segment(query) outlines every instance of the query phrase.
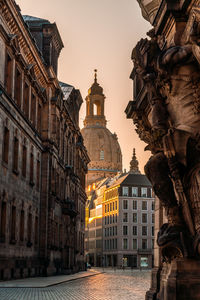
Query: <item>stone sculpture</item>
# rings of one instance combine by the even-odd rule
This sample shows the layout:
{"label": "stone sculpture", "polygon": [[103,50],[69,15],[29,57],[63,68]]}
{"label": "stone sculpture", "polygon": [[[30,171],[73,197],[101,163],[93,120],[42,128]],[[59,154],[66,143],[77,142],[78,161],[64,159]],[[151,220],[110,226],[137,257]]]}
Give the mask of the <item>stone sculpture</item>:
{"label": "stone sculpture", "polygon": [[149,32],[150,39],[142,39],[133,50],[132,57],[134,64],[134,75],[137,79],[137,85],[142,85],[146,87],[147,91],[150,110],[146,124],[141,117],[141,111],[135,107],[135,116],[134,121],[140,138],[149,144],[146,148],[152,151],[153,155],[145,166],[145,172],[153,186],[155,193],[159,198],[167,212],[168,222],[162,226],[158,234],[157,242],[162,249],[163,259],[168,262],[178,257],[195,257],[200,255],[200,22],[200,7],[196,6],[191,11],[186,26],[177,26],[175,31],[170,40],[165,40],[164,36],[155,34],[154,29]]}

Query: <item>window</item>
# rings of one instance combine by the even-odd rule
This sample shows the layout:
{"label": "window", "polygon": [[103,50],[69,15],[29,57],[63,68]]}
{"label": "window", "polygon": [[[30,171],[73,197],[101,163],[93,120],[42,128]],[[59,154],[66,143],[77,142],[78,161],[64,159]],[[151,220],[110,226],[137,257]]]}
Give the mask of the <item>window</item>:
{"label": "window", "polygon": [[22,176],[25,177],[26,177],[26,169],[27,155],[27,150],[26,146],[23,146],[22,149]]}
{"label": "window", "polygon": [[35,120],[36,114],[35,116],[36,112],[36,98],[34,94],[32,92],[31,99],[31,120],[34,126],[35,126]]}
{"label": "window", "polygon": [[123,209],[128,209],[128,201],[127,200],[123,200]]}
{"label": "window", "polygon": [[110,224],[112,224],[112,215],[110,215]]}
{"label": "window", "polygon": [[123,222],[128,222],[128,213],[123,213]]}
{"label": "window", "polygon": [[127,196],[128,198],[128,187],[124,187],[123,186],[122,191],[123,196]]}
{"label": "window", "polygon": [[132,197],[138,197],[138,188],[136,187],[132,187]]}
{"label": "window", "polygon": [[107,219],[107,216],[105,216],[105,226],[107,222],[106,223]]}
{"label": "window", "polygon": [[117,210],[117,201],[115,201],[115,210]]}
{"label": "window", "polygon": [[127,235],[128,233],[128,226],[123,226],[123,235]]}
{"label": "window", "polygon": [[34,168],[33,170],[34,166],[34,160],[33,153],[31,153],[30,156],[30,183],[33,184],[33,174]]}
{"label": "window", "polygon": [[117,235],[117,226],[115,226],[115,235]]}
{"label": "window", "polygon": [[60,176],[58,172],[56,172],[56,195],[59,196],[60,186]]}
{"label": "window", "polygon": [[152,224],[156,223],[155,222],[155,214],[152,214]]}
{"label": "window", "polygon": [[8,164],[9,147],[9,131],[7,127],[5,127],[4,130],[4,136],[3,145],[3,149],[2,158],[5,163]]}
{"label": "window", "polygon": [[105,235],[106,237],[109,236],[109,228],[105,228]]}
{"label": "window", "polygon": [[16,231],[15,233],[16,229],[15,231],[16,227],[16,207],[14,206],[12,206],[11,211],[11,234],[10,239],[11,243],[15,243],[16,241],[15,242],[15,237]]}
{"label": "window", "polygon": [[20,107],[21,103],[21,74],[16,66],[15,75],[15,84],[14,97],[16,102],[19,107]]}
{"label": "window", "polygon": [[27,238],[28,242],[31,242],[32,232],[32,215],[30,212],[28,215],[28,220],[27,224],[28,222],[27,226],[28,224],[27,229],[28,227]]}
{"label": "window", "polygon": [[117,239],[113,240],[115,241],[114,244],[115,247],[113,248],[117,249]]}
{"label": "window", "polygon": [[147,214],[146,213],[142,213],[142,223],[147,223]]}
{"label": "window", "polygon": [[156,210],[155,209],[155,203],[156,202],[152,201],[152,211]]}
{"label": "window", "polygon": [[8,53],[6,55],[5,72],[5,88],[9,96],[11,96],[12,90],[12,60]]}
{"label": "window", "polygon": [[146,239],[142,239],[142,249],[147,249],[147,240]]}
{"label": "window", "polygon": [[133,210],[137,210],[137,200],[133,200]]}
{"label": "window", "polygon": [[115,218],[113,213],[113,223],[115,223]]}
{"label": "window", "polygon": [[110,236],[112,236],[112,227],[110,227]]}
{"label": "window", "polygon": [[147,197],[147,188],[141,188],[141,197]]}
{"label": "window", "polygon": [[23,99],[24,97],[23,106],[23,110],[27,118],[29,117],[29,87],[26,82],[24,85],[24,94]]}
{"label": "window", "polygon": [[137,235],[137,226],[133,226],[133,235]]}
{"label": "window", "polygon": [[142,201],[142,210],[147,210],[147,201]]}
{"label": "window", "polygon": [[[40,184],[40,162],[41,161],[37,160],[37,172],[36,185],[38,190],[39,190]],[[63,190],[62,188],[61,190]]]}
{"label": "window", "polygon": [[20,241],[24,241],[24,210],[21,210],[20,219]]}
{"label": "window", "polygon": [[137,239],[133,239],[133,249],[137,249]]}
{"label": "window", "polygon": [[112,234],[114,237],[115,233],[115,227],[112,227],[112,232],[113,230]]}
{"label": "window", "polygon": [[115,221],[117,224],[117,214],[115,214]]}
{"label": "window", "polygon": [[112,203],[110,203],[110,211],[112,211]]}
{"label": "window", "polygon": [[105,214],[107,211],[107,205],[105,205]]}
{"label": "window", "polygon": [[152,236],[154,236],[154,226],[152,226]]}
{"label": "window", "polygon": [[109,204],[107,204],[107,212],[109,212]]}
{"label": "window", "polygon": [[0,233],[1,241],[5,242],[6,232],[6,202],[2,202],[1,207],[1,221],[0,225],[1,225],[0,229]]}
{"label": "window", "polygon": [[27,240],[30,244],[31,241],[32,235],[32,215],[30,212],[28,215],[27,230]]}
{"label": "window", "polygon": [[123,249],[126,250],[128,249],[128,239],[123,239]]}
{"label": "window", "polygon": [[113,201],[113,210],[115,210],[115,203]]}
{"label": "window", "polygon": [[42,113],[42,109],[40,104],[38,104],[37,120],[37,128],[39,133],[41,133],[41,125]]}
{"label": "window", "polygon": [[142,226],[142,235],[145,236],[147,235],[147,226]]}
{"label": "window", "polygon": [[133,213],[133,222],[136,223],[137,223],[137,213]]}
{"label": "window", "polygon": [[102,149],[100,152],[100,160],[104,160],[104,151]]}
{"label": "window", "polygon": [[15,136],[13,146],[13,171],[17,172],[18,170],[18,162],[19,146],[19,142],[17,138]]}
{"label": "window", "polygon": [[154,249],[154,239],[152,239],[152,249]]}

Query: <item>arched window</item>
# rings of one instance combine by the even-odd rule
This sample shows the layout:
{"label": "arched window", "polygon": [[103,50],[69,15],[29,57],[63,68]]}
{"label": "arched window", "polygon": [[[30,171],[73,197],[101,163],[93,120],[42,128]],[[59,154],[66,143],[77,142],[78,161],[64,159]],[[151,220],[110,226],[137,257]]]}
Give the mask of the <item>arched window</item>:
{"label": "arched window", "polygon": [[102,149],[100,152],[100,160],[104,160],[104,151]]}
{"label": "arched window", "polygon": [[93,114],[95,117],[98,113],[97,114],[98,109],[97,111],[97,105],[95,103],[93,106]]}

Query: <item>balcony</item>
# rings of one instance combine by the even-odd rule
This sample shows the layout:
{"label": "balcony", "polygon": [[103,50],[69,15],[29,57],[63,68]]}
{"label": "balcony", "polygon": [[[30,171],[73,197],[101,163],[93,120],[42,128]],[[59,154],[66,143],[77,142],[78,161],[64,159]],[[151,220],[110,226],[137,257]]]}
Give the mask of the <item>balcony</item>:
{"label": "balcony", "polygon": [[72,218],[76,217],[78,213],[75,206],[75,202],[67,197],[64,201],[62,205],[62,213],[65,215],[67,215],[71,217]]}

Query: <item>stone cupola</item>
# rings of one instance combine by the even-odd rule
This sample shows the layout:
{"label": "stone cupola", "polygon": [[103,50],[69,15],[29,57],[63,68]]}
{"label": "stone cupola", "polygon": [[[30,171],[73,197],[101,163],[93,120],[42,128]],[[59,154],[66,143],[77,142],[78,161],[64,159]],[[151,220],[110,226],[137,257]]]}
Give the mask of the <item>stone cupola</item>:
{"label": "stone cupola", "polygon": [[85,127],[93,125],[101,126],[105,127],[107,122],[105,118],[104,111],[104,103],[105,97],[103,93],[103,89],[99,84],[97,81],[97,71],[95,68],[94,82],[88,91],[88,94],[86,98],[86,117],[84,121],[84,125]]}

